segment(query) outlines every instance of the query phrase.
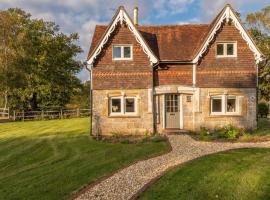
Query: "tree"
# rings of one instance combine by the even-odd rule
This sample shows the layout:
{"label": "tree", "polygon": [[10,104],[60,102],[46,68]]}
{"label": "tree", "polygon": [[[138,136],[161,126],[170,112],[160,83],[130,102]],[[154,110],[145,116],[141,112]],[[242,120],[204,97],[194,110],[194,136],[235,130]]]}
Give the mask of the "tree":
{"label": "tree", "polygon": [[[17,20],[6,21],[3,19],[0,26],[5,32],[0,40],[13,37],[15,38],[14,42],[0,44],[0,48],[9,49],[11,53],[6,56],[4,50],[1,57],[8,62],[1,75],[5,77],[2,81],[6,92],[9,99],[9,107],[16,109],[43,109],[55,107],[63,107],[69,102],[71,97],[75,92],[74,88],[80,87],[81,84],[76,75],[82,68],[82,64],[76,60],[76,55],[82,51],[80,47],[75,44],[79,37],[77,33],[73,33],[69,35],[63,34],[55,23],[51,22],[47,22],[41,19],[30,19],[31,15],[19,9],[10,9],[0,12],[0,15],[12,16]],[[22,35],[14,34],[9,29],[15,30]],[[19,74],[20,78],[18,79]]]}
{"label": "tree", "polygon": [[260,49],[264,55],[266,59],[265,62],[259,65],[259,97],[262,99],[269,101],[270,99],[270,77],[269,79],[270,71],[270,6],[268,6],[264,8],[259,12],[251,13],[247,15],[246,20],[250,29],[250,31],[257,45]]}

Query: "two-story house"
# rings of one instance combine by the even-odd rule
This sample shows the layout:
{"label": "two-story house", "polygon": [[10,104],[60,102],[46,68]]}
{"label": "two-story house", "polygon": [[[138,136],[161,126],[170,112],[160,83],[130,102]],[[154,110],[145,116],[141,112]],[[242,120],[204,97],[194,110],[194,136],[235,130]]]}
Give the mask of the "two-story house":
{"label": "two-story house", "polygon": [[214,128],[230,124],[247,129],[256,129],[258,63],[263,60],[263,55],[256,46],[250,35],[241,22],[235,11],[230,5],[226,5],[210,24],[169,25],[147,26],[138,24],[138,8],[134,8],[134,17],[133,21],[121,5],[109,25],[97,25],[93,37],[87,61],[91,74],[92,86],[92,106],[93,110],[92,125],[92,134],[97,135],[126,134],[141,135],[147,132],[157,132],[161,133],[167,130],[197,130],[203,127]]}

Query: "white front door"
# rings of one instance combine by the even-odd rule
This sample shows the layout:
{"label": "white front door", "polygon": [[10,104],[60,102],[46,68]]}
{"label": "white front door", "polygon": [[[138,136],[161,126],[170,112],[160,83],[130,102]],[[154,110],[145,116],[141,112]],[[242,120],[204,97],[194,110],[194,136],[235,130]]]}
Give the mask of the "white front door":
{"label": "white front door", "polygon": [[180,129],[180,98],[179,94],[166,94],[165,97],[165,128],[170,129]]}

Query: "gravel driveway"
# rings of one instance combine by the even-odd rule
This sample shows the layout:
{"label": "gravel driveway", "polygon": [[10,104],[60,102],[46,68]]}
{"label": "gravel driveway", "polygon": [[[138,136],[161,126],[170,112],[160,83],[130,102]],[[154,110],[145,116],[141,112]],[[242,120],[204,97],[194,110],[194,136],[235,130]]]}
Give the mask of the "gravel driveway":
{"label": "gravel driveway", "polygon": [[270,142],[256,143],[232,143],[206,142],[196,141],[187,135],[172,135],[168,137],[172,147],[172,151],[170,153],[143,161],[141,161],[122,170],[108,178],[95,185],[87,190],[76,198],[76,200],[126,200],[131,198],[139,192],[145,185],[150,183],[150,181],[157,177],[161,176],[164,172],[170,168],[180,164],[205,155],[227,150],[239,148],[246,148],[259,147],[270,148]]}

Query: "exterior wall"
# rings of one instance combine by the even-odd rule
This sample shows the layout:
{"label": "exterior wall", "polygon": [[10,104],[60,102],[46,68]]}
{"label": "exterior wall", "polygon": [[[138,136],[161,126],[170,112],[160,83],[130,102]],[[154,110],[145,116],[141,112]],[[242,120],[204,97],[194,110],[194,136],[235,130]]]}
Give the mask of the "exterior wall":
{"label": "exterior wall", "polygon": [[[240,128],[249,129],[255,129],[257,125],[256,118],[256,89],[252,88],[235,89],[225,88],[217,88],[219,89],[211,88],[201,89],[200,96],[200,105],[199,112],[195,113],[195,118],[196,123],[195,130],[199,130],[201,126],[213,129],[217,127],[220,127],[231,124]],[[240,115],[235,115],[213,116],[210,113],[210,94],[215,95],[220,95],[224,94],[240,96]]]}
{"label": "exterior wall", "polygon": [[[253,53],[249,48],[246,42],[233,24],[225,24],[221,29],[214,40],[210,46],[208,51],[203,57],[201,61],[198,65],[196,69],[196,87],[211,88],[256,88],[256,65]],[[216,42],[237,42],[237,57],[233,58],[216,58]]]}
{"label": "exterior wall", "polygon": [[[235,88],[200,88],[199,91],[199,95],[196,95],[196,92],[182,93],[180,92],[182,100],[182,107],[183,125],[183,130],[189,130],[196,131],[200,129],[200,127],[206,127],[212,129],[228,125],[232,125],[240,128],[247,129],[255,129],[257,125],[256,120],[256,88],[243,88],[239,89]],[[239,97],[240,112],[239,115],[211,115],[210,110],[210,96],[223,95],[223,94],[230,95],[234,95]],[[158,99],[159,97],[159,103],[157,103],[159,113],[159,118],[157,126],[157,132],[162,133],[165,127],[164,114],[164,102],[165,94],[160,94],[155,98]],[[191,103],[186,100],[189,95],[191,99]]]}
{"label": "exterior wall", "polygon": [[[102,51],[98,58],[94,64],[93,71],[93,89],[99,89],[103,90],[114,89],[137,89],[150,88],[152,84],[152,67],[150,64],[149,58],[147,56],[143,51],[140,45],[136,40],[133,34],[125,25],[121,26],[119,25],[114,32],[109,41]],[[133,60],[128,60],[124,61],[116,60],[118,61],[112,59],[112,53],[113,45],[118,45],[127,44],[133,46]]]}
{"label": "exterior wall", "polygon": [[[144,135],[146,132],[151,133],[153,129],[153,117],[152,112],[148,112],[148,96],[149,94],[147,89],[135,89],[131,90],[93,90],[93,119],[92,123],[93,127],[92,134],[95,135],[100,135],[107,136],[116,134],[127,135]],[[129,96],[138,96],[138,116],[127,117],[127,116],[123,117],[109,116],[109,98],[115,96],[119,96],[124,95]]]}
{"label": "exterior wall", "polygon": [[166,65],[162,64],[155,74],[155,84],[156,86],[169,85],[177,85],[192,86],[192,80],[193,74],[192,76],[193,67],[192,65],[174,64],[170,64]]}

